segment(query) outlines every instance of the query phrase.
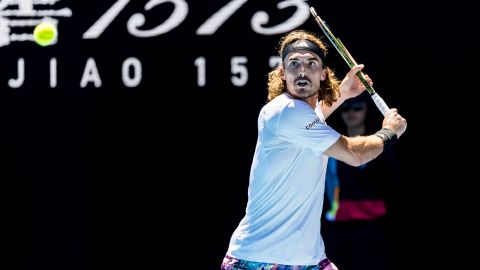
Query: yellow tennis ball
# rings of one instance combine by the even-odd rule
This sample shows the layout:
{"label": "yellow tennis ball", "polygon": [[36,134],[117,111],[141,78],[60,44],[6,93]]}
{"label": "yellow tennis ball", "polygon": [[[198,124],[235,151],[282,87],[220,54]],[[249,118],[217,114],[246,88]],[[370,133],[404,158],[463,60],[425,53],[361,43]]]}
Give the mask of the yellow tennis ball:
{"label": "yellow tennis ball", "polygon": [[57,34],[57,30],[54,24],[53,24],[49,22],[40,22],[35,28],[33,34],[34,39],[37,44],[41,46],[46,46],[51,45],[55,40],[56,42]]}

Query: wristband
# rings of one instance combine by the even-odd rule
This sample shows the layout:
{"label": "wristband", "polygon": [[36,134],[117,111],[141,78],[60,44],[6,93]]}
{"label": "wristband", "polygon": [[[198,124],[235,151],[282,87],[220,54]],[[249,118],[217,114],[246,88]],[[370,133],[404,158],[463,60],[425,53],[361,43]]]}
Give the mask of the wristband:
{"label": "wristband", "polygon": [[387,128],[383,128],[374,134],[383,140],[384,147],[383,151],[387,150],[390,146],[394,144],[397,139],[397,135],[396,134],[393,130]]}

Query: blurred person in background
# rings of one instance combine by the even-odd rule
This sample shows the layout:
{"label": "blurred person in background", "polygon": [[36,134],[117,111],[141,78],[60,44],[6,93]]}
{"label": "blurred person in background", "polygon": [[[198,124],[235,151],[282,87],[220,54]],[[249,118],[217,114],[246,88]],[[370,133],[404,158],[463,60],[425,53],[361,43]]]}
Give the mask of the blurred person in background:
{"label": "blurred person in background", "polygon": [[[394,269],[394,258],[396,243],[395,237],[396,227],[399,223],[400,163],[392,146],[374,160],[356,167],[351,166],[334,158],[329,158],[326,177],[326,200],[323,218],[326,220],[322,229],[328,257],[333,260],[341,270],[357,270],[370,269],[387,270]],[[346,100],[338,109],[340,117],[337,121],[339,132],[350,137],[361,136],[371,134],[378,129],[379,119],[375,119],[375,106],[367,93],[363,93],[357,97]]]}

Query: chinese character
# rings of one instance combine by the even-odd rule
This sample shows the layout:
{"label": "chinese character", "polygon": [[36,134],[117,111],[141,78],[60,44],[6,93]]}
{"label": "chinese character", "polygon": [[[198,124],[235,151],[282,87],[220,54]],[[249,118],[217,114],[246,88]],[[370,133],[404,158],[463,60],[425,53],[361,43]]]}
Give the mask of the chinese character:
{"label": "chinese character", "polygon": [[0,0],[0,47],[6,46],[15,41],[33,41],[33,28],[41,22],[44,21],[48,21],[58,28],[58,19],[55,17],[72,17],[72,10],[68,8],[54,9],[54,5],[62,0]]}

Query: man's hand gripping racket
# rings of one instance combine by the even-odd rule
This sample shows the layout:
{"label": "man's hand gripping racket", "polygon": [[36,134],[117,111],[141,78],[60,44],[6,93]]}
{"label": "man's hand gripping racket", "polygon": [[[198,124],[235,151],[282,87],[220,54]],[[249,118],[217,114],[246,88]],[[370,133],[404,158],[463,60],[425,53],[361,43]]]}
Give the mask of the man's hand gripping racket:
{"label": "man's hand gripping racket", "polygon": [[[329,40],[349,66],[351,69],[357,64],[351,55],[341,41],[333,35],[331,31],[327,25],[318,15],[313,7],[310,7],[310,11],[313,16],[324,33]],[[382,98],[379,96],[373,88],[367,81],[362,71],[359,71],[356,75],[360,80],[361,82],[366,88],[374,102],[378,108],[384,116],[389,109],[389,108]]]}

